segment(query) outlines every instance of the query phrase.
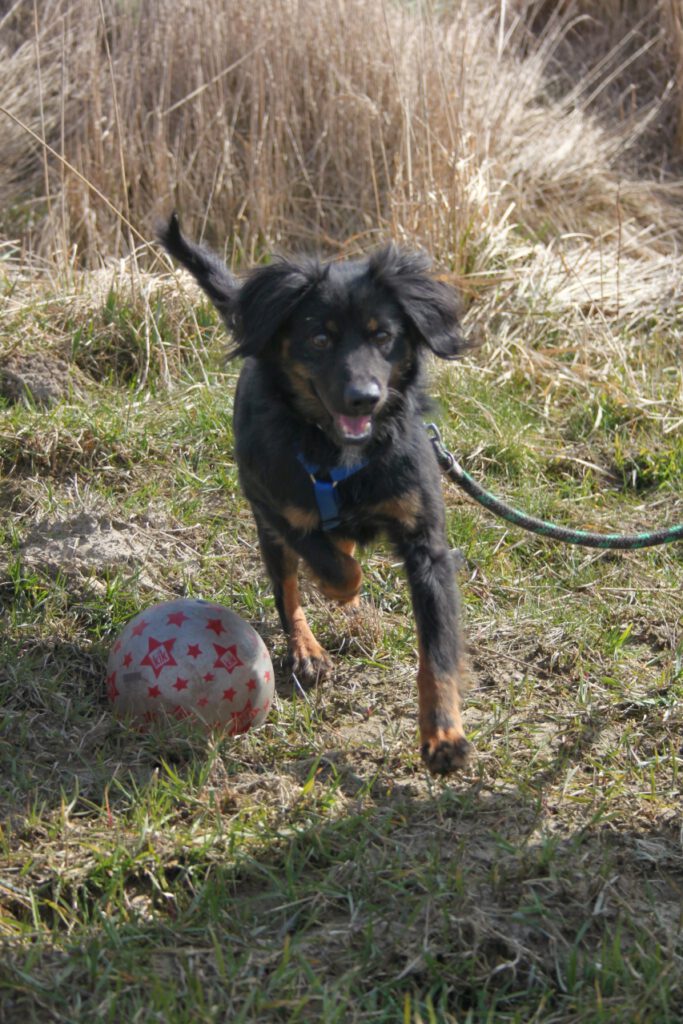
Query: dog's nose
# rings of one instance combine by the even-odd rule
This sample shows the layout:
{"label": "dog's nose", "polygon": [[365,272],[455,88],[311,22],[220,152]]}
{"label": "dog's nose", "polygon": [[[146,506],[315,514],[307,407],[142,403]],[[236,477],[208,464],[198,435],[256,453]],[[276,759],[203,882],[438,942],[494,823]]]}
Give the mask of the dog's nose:
{"label": "dog's nose", "polygon": [[368,414],[374,410],[381,398],[381,389],[379,384],[375,379],[359,383],[349,382],[346,386],[344,392],[344,400],[349,411],[359,414]]}

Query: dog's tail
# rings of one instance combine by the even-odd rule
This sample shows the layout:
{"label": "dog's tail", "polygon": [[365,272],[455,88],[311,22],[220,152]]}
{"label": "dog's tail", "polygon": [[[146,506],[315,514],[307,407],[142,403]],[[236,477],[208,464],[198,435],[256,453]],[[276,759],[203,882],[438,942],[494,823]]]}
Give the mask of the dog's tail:
{"label": "dog's tail", "polygon": [[219,258],[209,250],[204,247],[188,241],[182,234],[177,214],[173,213],[168,223],[158,229],[158,239],[168,253],[191,273],[216,307],[228,327],[232,326],[236,298],[239,290],[237,282]]}

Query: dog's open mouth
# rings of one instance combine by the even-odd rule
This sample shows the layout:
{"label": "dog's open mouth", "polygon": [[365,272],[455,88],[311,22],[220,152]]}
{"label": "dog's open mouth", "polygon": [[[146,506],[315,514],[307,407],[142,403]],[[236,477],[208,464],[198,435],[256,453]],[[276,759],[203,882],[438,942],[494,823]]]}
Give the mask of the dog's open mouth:
{"label": "dog's open mouth", "polygon": [[334,418],[337,429],[342,437],[349,442],[359,442],[367,439],[372,432],[373,419],[371,415],[367,415],[356,417],[348,416],[341,414],[336,414]]}

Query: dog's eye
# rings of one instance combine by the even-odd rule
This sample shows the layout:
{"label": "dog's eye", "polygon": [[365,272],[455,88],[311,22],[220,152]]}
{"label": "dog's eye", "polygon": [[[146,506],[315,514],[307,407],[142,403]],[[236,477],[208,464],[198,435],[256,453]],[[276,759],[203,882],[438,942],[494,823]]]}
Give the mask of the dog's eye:
{"label": "dog's eye", "polygon": [[371,337],[373,341],[380,345],[385,344],[391,340],[391,335],[389,331],[380,329],[374,332]]}
{"label": "dog's eye", "polygon": [[309,340],[312,347],[320,351],[328,349],[332,343],[332,341],[329,335],[322,332],[312,336]]}

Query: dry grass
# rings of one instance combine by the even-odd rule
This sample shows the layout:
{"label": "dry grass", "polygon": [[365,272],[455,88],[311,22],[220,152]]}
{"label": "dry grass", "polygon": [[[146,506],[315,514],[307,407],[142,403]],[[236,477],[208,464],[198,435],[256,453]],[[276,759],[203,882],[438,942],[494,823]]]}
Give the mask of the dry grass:
{"label": "dry grass", "polygon": [[[500,271],[515,251],[509,240],[513,224],[532,234],[588,234],[604,241],[603,261],[616,258],[610,248],[618,234],[623,260],[630,244],[649,254],[680,235],[683,217],[665,188],[635,178],[626,155],[648,126],[665,126],[671,108],[656,104],[637,51],[642,40],[657,83],[675,82],[679,61],[674,0],[652,9],[643,2],[596,4],[549,4],[475,2],[437,8],[327,0],[314,4],[283,0],[265,5],[213,0],[199,5],[159,0],[144,5],[48,0],[34,15],[30,3],[14,4],[4,18],[0,80],[6,144],[0,199],[6,229],[22,237],[32,250],[96,264],[104,254],[123,253],[151,235],[154,216],[177,206],[190,229],[228,247],[230,258],[251,261],[271,246],[345,248],[368,245],[379,233],[420,242],[459,275]],[[599,122],[600,97],[614,98],[615,74],[623,94],[609,126]],[[659,164],[666,167],[675,142],[667,149],[660,131]],[[27,129],[51,145],[47,155]],[[549,75],[557,85],[554,99],[548,89]]]}

